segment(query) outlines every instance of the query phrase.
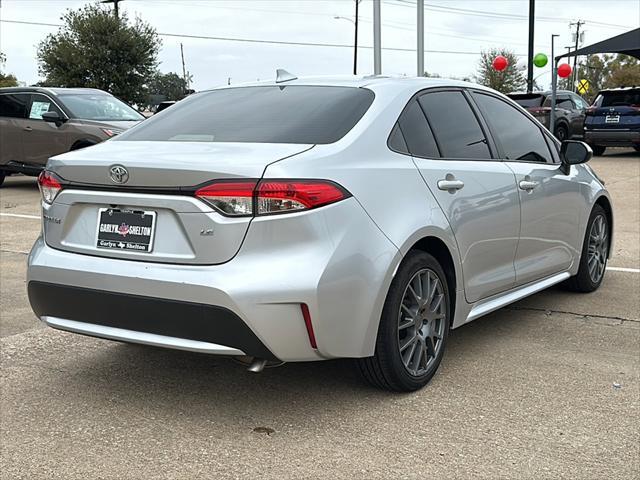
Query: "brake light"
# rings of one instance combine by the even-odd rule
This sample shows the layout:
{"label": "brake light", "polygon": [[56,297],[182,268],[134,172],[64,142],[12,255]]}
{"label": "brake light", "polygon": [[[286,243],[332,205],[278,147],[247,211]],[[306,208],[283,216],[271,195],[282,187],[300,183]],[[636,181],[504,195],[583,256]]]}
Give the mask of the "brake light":
{"label": "brake light", "polygon": [[346,191],[332,182],[320,180],[268,180],[261,181],[257,189],[257,215],[264,215],[298,211],[315,208],[339,201],[347,197]]}
{"label": "brake light", "polygon": [[48,204],[52,204],[55,199],[63,187],[62,184],[62,180],[58,176],[51,172],[45,170],[41,172],[38,178],[38,183],[43,201]]}
{"label": "brake light", "polygon": [[535,108],[530,108],[529,111],[531,113],[534,115],[539,114],[546,114],[550,112],[552,108],[548,107],[533,107]]}
{"label": "brake light", "polygon": [[278,180],[264,180],[259,182],[255,180],[237,181],[215,181],[197,190],[194,195],[208,203],[225,215],[237,216],[267,215],[281,213],[289,213],[311,209],[331,204],[351,196],[344,188],[333,182],[325,180]]}
{"label": "brake light", "polygon": [[224,214],[231,216],[249,216],[253,215],[253,195],[257,181],[253,180],[247,181],[219,181],[213,182],[199,189],[195,193],[196,196],[208,203]]}

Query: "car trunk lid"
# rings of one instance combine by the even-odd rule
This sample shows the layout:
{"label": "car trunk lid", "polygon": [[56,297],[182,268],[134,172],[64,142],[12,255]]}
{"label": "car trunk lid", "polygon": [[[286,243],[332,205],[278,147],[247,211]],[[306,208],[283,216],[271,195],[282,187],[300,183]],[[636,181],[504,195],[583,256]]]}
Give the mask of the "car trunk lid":
{"label": "car trunk lid", "polygon": [[[227,143],[114,141],[105,144],[51,158],[46,168],[62,178],[63,189],[51,206],[44,205],[45,240],[50,246],[63,250],[92,255],[133,260],[186,264],[219,264],[230,260],[239,249],[252,217],[228,217],[194,196],[195,187],[215,180],[261,178],[265,168],[270,163],[308,150],[312,145]],[[125,167],[128,177],[124,184],[117,184],[109,173],[114,166]]]}

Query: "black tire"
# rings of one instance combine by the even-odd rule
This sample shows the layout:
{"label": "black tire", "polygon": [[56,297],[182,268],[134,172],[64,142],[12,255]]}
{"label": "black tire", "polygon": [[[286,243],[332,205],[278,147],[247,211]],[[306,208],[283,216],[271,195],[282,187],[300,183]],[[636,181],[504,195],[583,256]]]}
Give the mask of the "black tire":
{"label": "black tire", "polygon": [[[597,290],[601,284],[605,276],[607,259],[609,253],[609,249],[611,234],[609,230],[609,221],[606,211],[599,205],[595,205],[590,215],[584,237],[578,273],[574,276],[568,279],[563,285],[571,291],[587,293]],[[598,279],[593,280],[589,267],[589,258],[590,236],[594,224],[600,216],[604,220],[605,232],[606,236],[604,248],[604,266],[601,274]]]}
{"label": "black tire", "polygon": [[591,147],[595,156],[601,156],[605,153],[606,149],[606,147],[605,146],[591,145]]}
{"label": "black tire", "polygon": [[637,145],[633,147],[635,151],[640,152],[640,146]]}
{"label": "black tire", "polygon": [[564,125],[561,124],[556,127],[555,134],[554,134],[557,139],[561,142],[568,139],[569,135],[568,128]]}
{"label": "black tire", "polygon": [[[387,390],[402,392],[415,391],[426,385],[436,372],[444,354],[451,320],[450,295],[444,272],[437,260],[433,256],[421,251],[409,251],[392,282],[384,305],[377,336],[374,356],[357,360],[360,371],[366,380],[375,387]],[[401,335],[407,335],[413,326],[403,330],[399,329],[401,317],[408,325],[410,320],[400,313],[402,302],[408,298],[409,284],[419,274],[434,275],[437,279],[442,288],[434,293],[430,306],[436,305],[435,293],[438,297],[438,312],[441,319],[432,321],[438,323],[425,323],[423,327],[430,331],[439,331],[439,340],[430,339],[430,351],[424,342],[425,348],[422,353],[416,352],[418,356],[416,371],[422,367],[421,362],[425,362],[423,370],[417,374],[411,373],[401,354]],[[413,347],[407,358],[415,358]],[[416,312],[424,312],[426,307],[421,308],[418,304]],[[418,332],[416,328],[414,338],[418,339]],[[415,341],[416,346],[421,342]]]}
{"label": "black tire", "polygon": [[5,179],[5,175],[6,176],[4,171],[0,170],[0,185],[1,187]]}

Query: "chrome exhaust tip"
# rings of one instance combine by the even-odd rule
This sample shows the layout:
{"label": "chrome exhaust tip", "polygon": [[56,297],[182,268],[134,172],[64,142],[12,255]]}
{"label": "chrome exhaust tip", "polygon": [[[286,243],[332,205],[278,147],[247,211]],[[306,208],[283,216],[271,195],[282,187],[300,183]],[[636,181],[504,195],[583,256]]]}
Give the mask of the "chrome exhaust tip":
{"label": "chrome exhaust tip", "polygon": [[247,370],[254,373],[258,373],[262,372],[267,364],[267,360],[258,358],[254,358],[254,359],[250,365]]}

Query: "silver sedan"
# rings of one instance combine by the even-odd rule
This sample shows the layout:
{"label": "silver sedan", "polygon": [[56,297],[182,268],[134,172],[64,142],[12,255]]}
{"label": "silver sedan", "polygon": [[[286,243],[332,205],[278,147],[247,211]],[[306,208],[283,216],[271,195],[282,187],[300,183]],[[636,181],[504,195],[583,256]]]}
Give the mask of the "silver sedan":
{"label": "silver sedan", "polygon": [[51,158],[39,181],[42,194],[43,232],[29,256],[28,290],[33,312],[51,327],[107,339],[248,358],[255,372],[269,363],[355,357],[365,378],[377,387],[398,391],[416,390],[428,382],[441,363],[450,330],[557,283],[585,293],[597,289],[603,280],[612,242],[612,202],[602,182],[589,167],[590,148],[581,142],[559,142],[529,114],[503,95],[477,85],[440,79],[364,77],[298,79],[290,76],[279,80],[211,90],[194,95],[106,143]]}

